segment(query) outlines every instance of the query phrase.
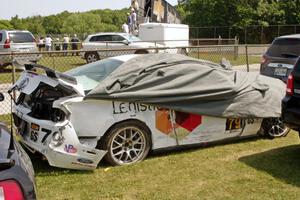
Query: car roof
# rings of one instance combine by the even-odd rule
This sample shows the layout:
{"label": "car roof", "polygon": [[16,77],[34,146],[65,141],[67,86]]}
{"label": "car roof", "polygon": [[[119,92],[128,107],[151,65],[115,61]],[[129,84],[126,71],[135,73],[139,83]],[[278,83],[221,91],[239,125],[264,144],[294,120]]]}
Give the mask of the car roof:
{"label": "car roof", "polygon": [[26,30],[0,30],[0,31],[11,32],[21,32],[30,33],[30,31]]}
{"label": "car roof", "polygon": [[100,35],[119,35],[128,36],[129,34],[128,33],[116,32],[101,32],[97,33],[89,35],[89,37]]}
{"label": "car roof", "polygon": [[285,35],[277,37],[276,39],[290,38],[293,38],[300,39],[300,34],[293,34],[289,35]]}

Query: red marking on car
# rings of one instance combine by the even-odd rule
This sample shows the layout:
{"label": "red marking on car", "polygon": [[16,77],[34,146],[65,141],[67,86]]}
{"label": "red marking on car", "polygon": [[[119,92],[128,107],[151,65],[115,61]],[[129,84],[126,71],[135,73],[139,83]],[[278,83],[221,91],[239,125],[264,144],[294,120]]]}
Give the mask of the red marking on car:
{"label": "red marking on car", "polygon": [[202,116],[197,114],[186,113],[182,112],[177,112],[176,110],[176,118],[175,120],[178,125],[186,129],[191,132],[192,131],[202,123]]}

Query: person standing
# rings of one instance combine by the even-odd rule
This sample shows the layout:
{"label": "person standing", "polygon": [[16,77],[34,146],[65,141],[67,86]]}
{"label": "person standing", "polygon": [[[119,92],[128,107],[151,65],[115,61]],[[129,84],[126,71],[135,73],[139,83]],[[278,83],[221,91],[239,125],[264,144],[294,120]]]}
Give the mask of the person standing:
{"label": "person standing", "polygon": [[46,35],[48,36],[45,38],[45,43],[46,51],[51,51],[52,41],[52,37],[51,39],[50,35]]}
{"label": "person standing", "polygon": [[132,21],[132,19],[130,13],[127,13],[127,24],[129,28],[129,33],[131,33]]}
{"label": "person standing", "polygon": [[68,50],[68,46],[70,41],[70,37],[69,39],[68,35],[65,35],[63,38],[63,49],[64,51]]}
{"label": "person standing", "polygon": [[[68,46],[70,41],[70,37],[69,39],[68,35],[65,35],[63,38],[63,51],[67,51],[68,50]],[[67,53],[67,52],[65,52],[64,54],[66,57]]]}
{"label": "person standing", "polygon": [[131,16],[132,23],[131,30],[132,35],[137,27],[137,17],[136,13],[134,9],[132,9]]}
{"label": "person standing", "polygon": [[127,24],[128,23],[124,23],[122,26],[122,29],[124,33],[129,33],[129,28]]}
{"label": "person standing", "polygon": [[39,51],[42,51],[42,48],[46,47],[45,46],[44,42],[44,38],[42,37],[40,37],[38,41],[38,47]]}
{"label": "person standing", "polygon": [[[76,34],[75,33],[71,39],[72,46],[72,50],[78,50],[78,43],[80,42]],[[76,52],[76,55],[80,55],[78,54],[80,53]],[[75,54],[73,51],[72,55],[74,55]]]}

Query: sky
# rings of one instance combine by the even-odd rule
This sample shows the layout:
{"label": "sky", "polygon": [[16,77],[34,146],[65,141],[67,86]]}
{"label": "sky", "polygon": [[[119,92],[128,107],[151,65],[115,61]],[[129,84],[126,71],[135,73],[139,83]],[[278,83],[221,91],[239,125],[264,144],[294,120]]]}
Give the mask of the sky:
{"label": "sky", "polygon": [[[130,0],[1,0],[1,6],[0,19],[9,19],[14,16],[18,15],[20,19],[21,18],[37,15],[45,16],[59,13],[64,11],[73,12],[77,12],[77,11],[81,12],[90,10],[110,8],[108,9],[120,9],[125,8],[130,6]],[[177,0],[166,0],[172,5],[177,5]]]}

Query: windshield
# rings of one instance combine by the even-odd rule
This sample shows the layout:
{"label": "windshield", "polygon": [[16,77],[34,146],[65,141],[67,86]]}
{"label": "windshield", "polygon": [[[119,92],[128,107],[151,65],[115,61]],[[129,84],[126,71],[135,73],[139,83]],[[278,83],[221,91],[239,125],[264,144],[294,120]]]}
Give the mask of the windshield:
{"label": "windshield", "polygon": [[300,40],[296,38],[282,38],[275,40],[271,46],[270,47],[267,53],[269,56],[276,57],[294,57],[298,55],[300,55]]}
{"label": "windshield", "polygon": [[128,41],[132,42],[136,42],[141,41],[141,39],[133,35],[124,35]]}
{"label": "windshield", "polygon": [[35,42],[35,39],[34,38],[30,33],[26,32],[12,32],[10,33],[9,34],[9,38],[11,42],[16,43],[26,43]]}
{"label": "windshield", "polygon": [[124,62],[116,59],[106,59],[104,60],[103,60],[92,63],[85,65],[79,67],[66,72],[64,73],[66,74],[75,77],[78,83],[82,85],[85,92],[86,93],[93,89],[94,88],[118,67]]}

